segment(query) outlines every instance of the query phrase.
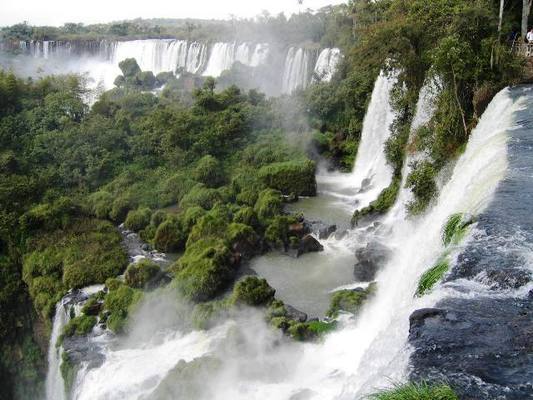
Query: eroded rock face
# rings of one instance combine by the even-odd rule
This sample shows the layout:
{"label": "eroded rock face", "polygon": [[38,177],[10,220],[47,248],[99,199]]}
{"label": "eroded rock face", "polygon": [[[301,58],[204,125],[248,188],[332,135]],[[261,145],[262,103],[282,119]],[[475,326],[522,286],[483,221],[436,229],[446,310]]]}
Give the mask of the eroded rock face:
{"label": "eroded rock face", "polygon": [[285,308],[287,312],[287,317],[294,320],[302,323],[306,321],[308,317],[306,313],[303,312],[298,310],[292,306],[287,304],[285,304]]}
{"label": "eroded rock face", "polygon": [[460,398],[466,400],[493,399],[520,400],[533,397],[533,369],[531,363],[533,352],[533,308],[531,299],[480,298],[476,299],[451,299],[440,302],[436,308],[417,310],[410,316],[409,342],[415,349],[411,358],[413,369],[411,378],[415,380],[448,381],[458,392]]}
{"label": "eroded rock face", "polygon": [[383,267],[390,256],[390,250],[385,246],[377,242],[371,242],[365,247],[361,248],[356,251],[356,257],[357,261],[354,267],[354,277],[356,281],[363,282],[368,282],[373,281],[378,270]]}
{"label": "eroded rock face", "polygon": [[337,226],[335,225],[327,225],[319,229],[319,239],[325,239],[329,238],[332,234],[336,232],[337,228]]}

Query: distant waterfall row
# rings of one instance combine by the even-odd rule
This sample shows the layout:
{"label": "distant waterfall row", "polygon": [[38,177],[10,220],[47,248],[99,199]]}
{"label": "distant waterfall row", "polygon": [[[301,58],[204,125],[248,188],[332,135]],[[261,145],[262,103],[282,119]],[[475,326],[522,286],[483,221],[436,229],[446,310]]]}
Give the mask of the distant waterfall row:
{"label": "distant waterfall row", "polygon": [[22,53],[38,58],[48,59],[54,57],[94,57],[111,64],[115,67],[114,73],[119,62],[127,58],[135,58],[142,70],[158,73],[167,72],[179,73],[183,71],[195,74],[218,77],[225,71],[231,69],[236,62],[248,67],[269,69],[280,76],[279,88],[281,93],[288,94],[299,88],[306,88],[311,82],[330,81],[342,56],[338,48],[327,48],[320,51],[294,47],[281,51],[266,43],[255,43],[219,42],[208,45],[204,43],[170,39],[146,39],[127,41],[20,41],[19,46]]}

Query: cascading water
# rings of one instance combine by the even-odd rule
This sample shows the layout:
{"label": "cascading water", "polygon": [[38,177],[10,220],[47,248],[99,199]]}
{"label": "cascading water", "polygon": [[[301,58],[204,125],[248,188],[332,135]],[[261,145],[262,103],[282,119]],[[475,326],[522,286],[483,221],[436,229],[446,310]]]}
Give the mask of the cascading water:
{"label": "cascading water", "polygon": [[314,71],[313,81],[329,82],[332,78],[337,68],[341,55],[340,49],[336,48],[329,48],[322,50],[318,58],[315,66]]}
{"label": "cascading water", "polygon": [[288,51],[285,61],[282,83],[282,93],[289,94],[299,88],[305,89],[307,86],[309,78],[308,79],[309,72],[310,56],[308,51],[302,48],[297,48],[291,47]]}
{"label": "cascading water", "polygon": [[392,169],[385,158],[384,149],[386,140],[390,137],[392,124],[395,118],[395,114],[390,104],[390,96],[391,90],[396,81],[395,77],[381,73],[376,81],[363,125],[363,129],[354,167],[352,174],[328,173],[322,173],[318,175],[319,189],[327,194],[337,198],[337,205],[353,213],[354,207],[361,209],[377,198],[380,192],[392,182]]}
{"label": "cascading water", "polygon": [[56,306],[55,315],[53,323],[53,327],[49,344],[48,355],[48,373],[46,379],[46,399],[65,400],[65,390],[62,378],[60,372],[60,368],[62,348],[61,347],[57,348],[56,345],[58,339],[68,319],[62,300]]}

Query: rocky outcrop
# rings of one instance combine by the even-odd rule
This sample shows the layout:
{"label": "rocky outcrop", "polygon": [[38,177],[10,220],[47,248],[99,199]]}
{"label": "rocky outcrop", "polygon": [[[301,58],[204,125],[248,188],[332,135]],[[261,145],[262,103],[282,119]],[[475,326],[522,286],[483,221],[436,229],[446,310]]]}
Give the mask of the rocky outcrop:
{"label": "rocky outcrop", "polygon": [[373,281],[378,270],[383,267],[390,256],[390,250],[385,246],[377,242],[371,242],[364,247],[357,250],[356,255],[357,261],[354,267],[354,277],[356,281],[363,282],[368,282]]}

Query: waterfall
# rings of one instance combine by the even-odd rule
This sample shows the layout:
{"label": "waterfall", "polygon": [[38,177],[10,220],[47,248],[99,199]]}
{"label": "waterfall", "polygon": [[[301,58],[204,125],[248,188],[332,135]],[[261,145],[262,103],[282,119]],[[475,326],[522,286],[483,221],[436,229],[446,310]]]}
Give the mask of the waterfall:
{"label": "waterfall", "polygon": [[328,82],[332,79],[333,75],[336,71],[341,56],[340,49],[336,48],[327,48],[321,51],[316,63],[314,70],[313,78],[313,82],[320,81],[324,82]]}
{"label": "waterfall", "polygon": [[288,51],[285,61],[282,82],[282,93],[289,94],[298,88],[307,88],[308,80],[310,57],[309,52],[302,48],[297,48],[291,47]]}
{"label": "waterfall", "polygon": [[52,331],[48,351],[48,371],[46,379],[46,400],[65,400],[65,391],[63,379],[60,370],[62,347],[56,347],[57,341],[68,319],[62,300],[56,306]]}
{"label": "waterfall", "polygon": [[223,43],[219,42],[214,44],[212,49],[206,69],[203,74],[205,76],[209,76],[218,77],[224,71],[230,69],[235,61],[236,54],[235,50],[236,44],[234,43]]}

